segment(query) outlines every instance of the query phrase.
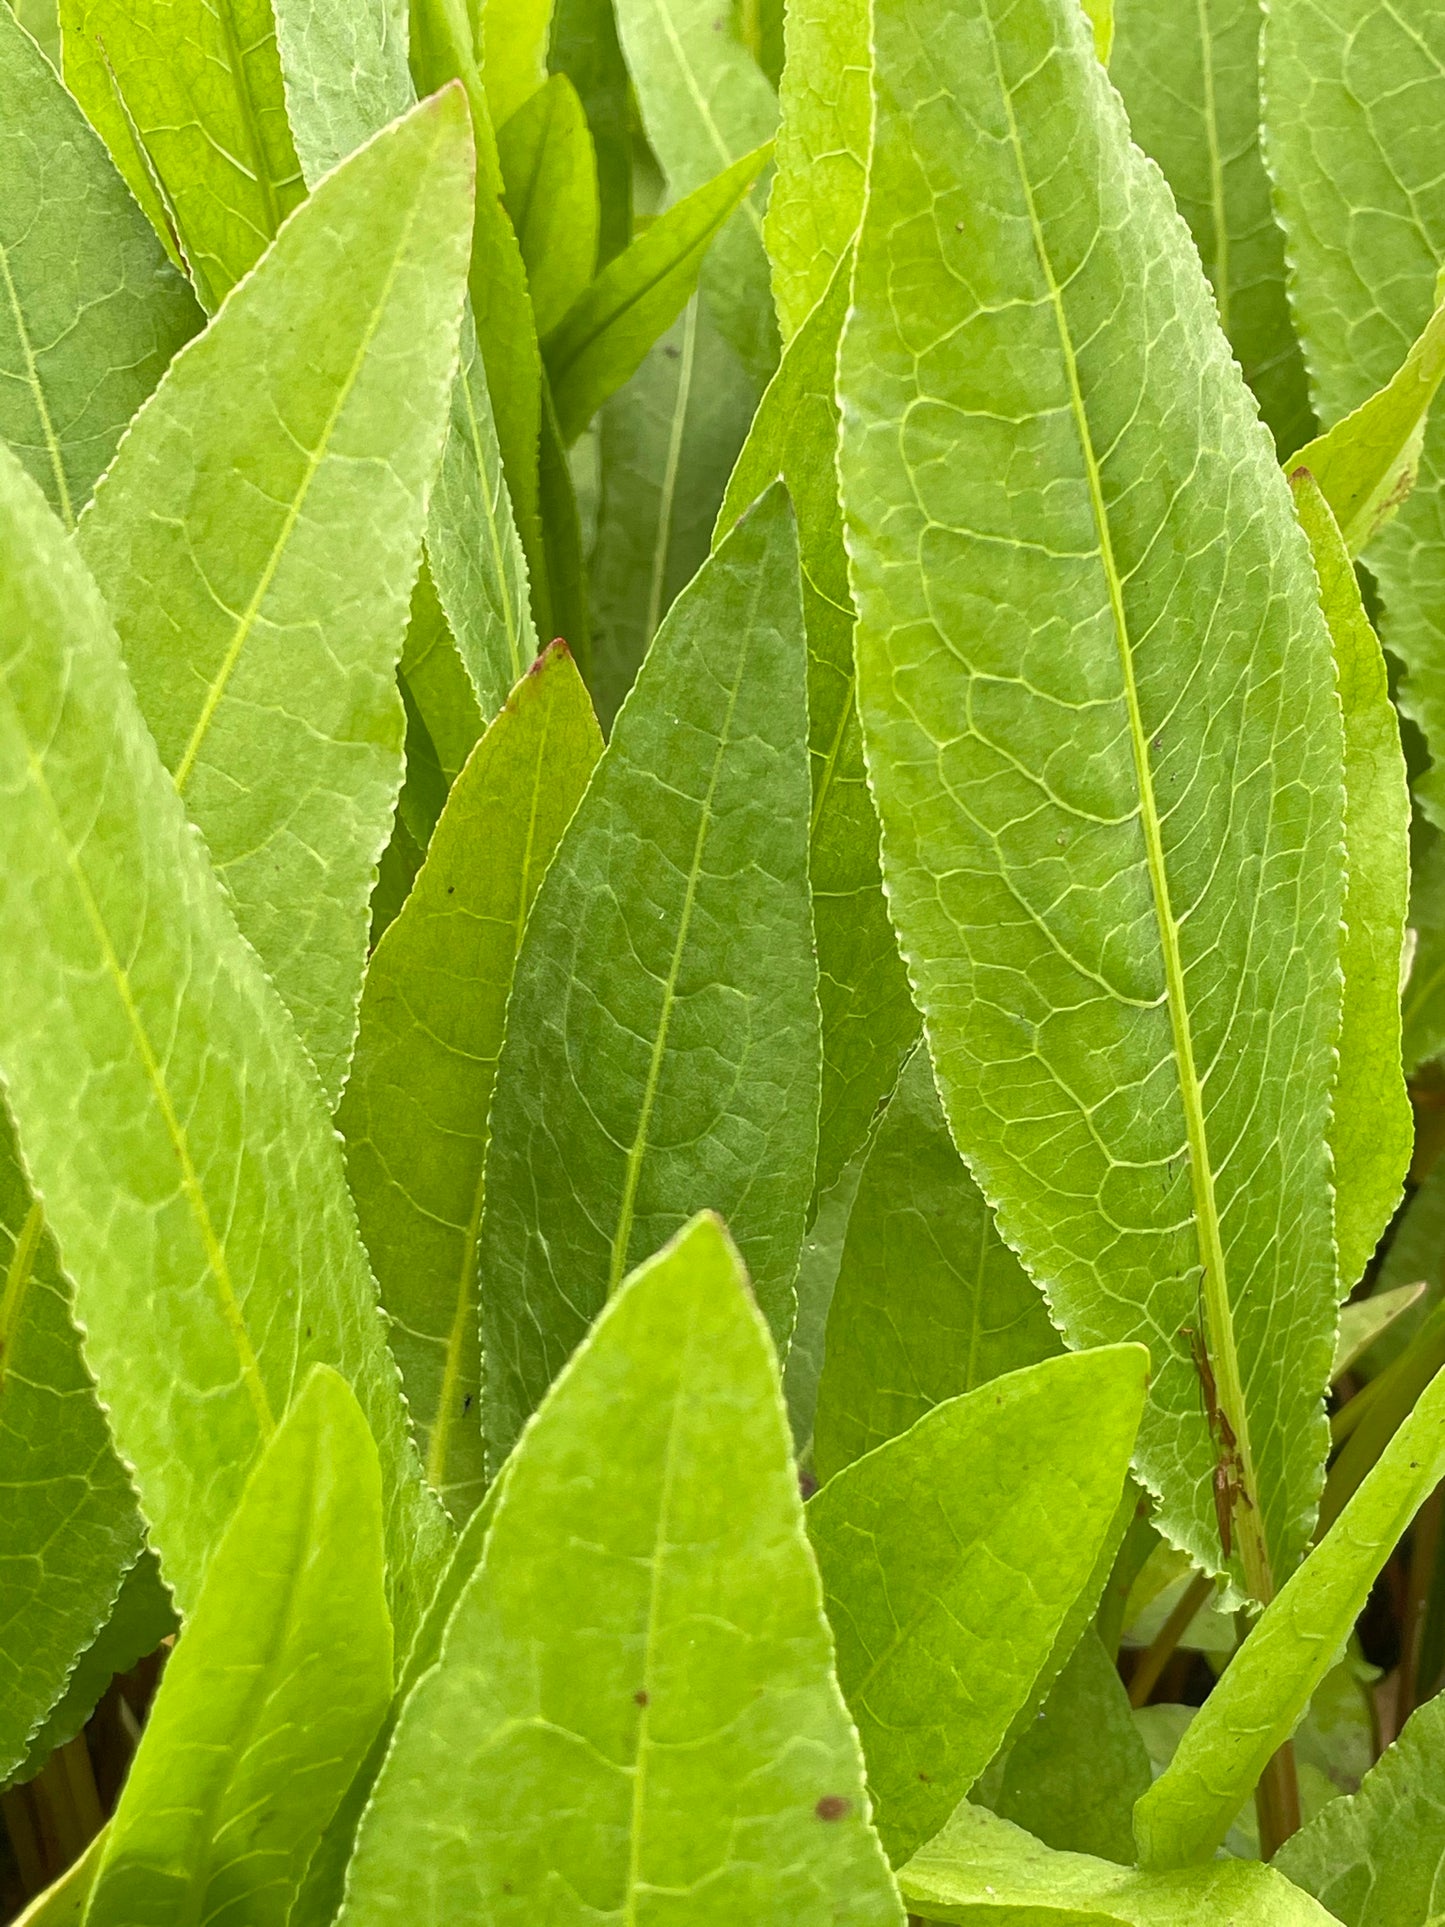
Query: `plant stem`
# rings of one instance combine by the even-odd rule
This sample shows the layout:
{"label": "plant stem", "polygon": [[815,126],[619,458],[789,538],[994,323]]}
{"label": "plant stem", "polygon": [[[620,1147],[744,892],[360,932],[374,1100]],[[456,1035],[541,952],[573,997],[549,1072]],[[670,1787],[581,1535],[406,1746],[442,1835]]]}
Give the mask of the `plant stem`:
{"label": "plant stem", "polygon": [[1287,1741],[1270,1760],[1255,1790],[1255,1800],[1261,1858],[1269,1861],[1281,1845],[1299,1829],[1301,1822],[1297,1769],[1292,1741]]}
{"label": "plant stem", "polygon": [[1191,1581],[1149,1646],[1141,1653],[1129,1685],[1130,1705],[1136,1709],[1145,1705],[1184,1634],[1213,1591],[1214,1581],[1209,1575],[1198,1574]]}

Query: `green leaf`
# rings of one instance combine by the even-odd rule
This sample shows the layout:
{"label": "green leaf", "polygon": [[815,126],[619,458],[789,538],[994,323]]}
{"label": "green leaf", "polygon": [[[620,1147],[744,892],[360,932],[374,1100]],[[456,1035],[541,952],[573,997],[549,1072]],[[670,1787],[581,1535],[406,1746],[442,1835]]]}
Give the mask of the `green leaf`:
{"label": "green leaf", "polygon": [[1348,1304],[1342,1309],[1331,1380],[1337,1380],[1407,1312],[1417,1305],[1428,1288],[1423,1280],[1386,1290],[1376,1290],[1371,1297]]}
{"label": "green leaf", "polygon": [[1366,1777],[1357,1795],[1330,1803],[1307,1827],[1284,1844],[1274,1862],[1296,1885],[1318,1898],[1345,1927],[1416,1927],[1438,1918],[1445,1864],[1445,1827],[1438,1797],[1441,1769],[1445,1756],[1445,1700],[1436,1698],[1414,1713],[1399,1736]]}
{"label": "green leaf", "polygon": [[131,1468],[154,1545],[183,1614],[194,1606],[204,1570],[252,1465],[310,1363],[333,1363],[356,1388],[382,1451],[393,1612],[404,1640],[448,1547],[444,1520],[420,1482],[328,1111],[283,1007],[245,941],[145,726],[102,604],[73,547],[13,458],[0,449],[0,790],[9,841],[0,908],[0,1058],[26,1159],[75,1289],[75,1310],[121,1457]]}
{"label": "green leaf", "polygon": [[824,298],[855,238],[863,212],[872,117],[869,0],[789,0],[785,17],[786,59],[780,85],[781,119],[776,143],[776,171],[763,228],[771,263],[773,293],[783,342],[787,345]]}
{"label": "green leaf", "polygon": [[415,586],[400,666],[404,686],[426,726],[448,789],[453,784],[485,727],[473,682],[468,674],[439,601],[430,567],[422,566]]}
{"label": "green leaf", "polygon": [[1398,371],[1386,386],[1292,457],[1286,471],[1308,468],[1328,503],[1350,556],[1358,556],[1393,517],[1416,483],[1428,414],[1445,373],[1445,304],[1442,300]]}
{"label": "green leaf", "polygon": [[486,1426],[491,1463],[499,1464],[542,1395],[626,1271],[698,1208],[725,1210],[776,1338],[785,1343],[795,1315],[793,1285],[814,1169],[818,1091],[818,1021],[807,882],[804,645],[792,510],[780,486],[756,507],[680,597],[662,628],[535,902],[517,965],[491,1114],[478,1274],[483,1284]]}
{"label": "green leaf", "polygon": [[1345,541],[1323,493],[1308,468],[1296,468],[1291,475],[1296,511],[1312,547],[1324,615],[1332,639],[1345,733],[1345,847],[1347,876],[1341,949],[1344,986],[1335,1093],[1329,1135],[1334,1170],[1335,1226],[1340,1286],[1347,1291],[1359,1280],[1400,1200],[1414,1142],[1413,1112],[1401,1068],[1400,973],[1408,906],[1410,803],[1397,717],[1389,695],[1387,664],[1365,611]]}
{"label": "green leaf", "polygon": [[428,1478],[459,1521],[470,1515],[486,1486],[478,1396],[481,1376],[478,1334],[477,1246],[488,1113],[517,953],[531,902],[601,751],[601,738],[585,690],[564,648],[554,644],[518,686],[458,777],[410,897],[381,940],[367,970],[354,1067],[338,1113],[361,1228],[392,1323],[392,1339]]}
{"label": "green leaf", "polygon": [[554,0],[468,0],[477,26],[477,42],[493,124],[500,127],[547,81],[546,58]]}
{"label": "green leaf", "polygon": [[[1445,178],[1436,165],[1434,131],[1445,118],[1445,16],[1432,7],[1403,12],[1378,0],[1279,0],[1269,8],[1263,58],[1266,152],[1290,255],[1290,293],[1320,419],[1328,428],[1392,381],[1437,306],[1436,280],[1445,250]],[[1384,601],[1384,640],[1406,668],[1399,692],[1400,707],[1419,724],[1437,760],[1445,753],[1445,684],[1440,675],[1439,612],[1445,585],[1445,418],[1437,414],[1426,428],[1415,489],[1371,547],[1369,562]],[[1431,770],[1416,787],[1419,799],[1436,822],[1445,822],[1445,777]]]}
{"label": "green leaf", "polygon": [[[728,32],[715,0],[615,0],[619,37],[636,90],[644,129],[674,197],[686,196],[758,149],[774,135],[778,119],[777,96],[744,46]],[[779,348],[762,237],[763,186],[734,215],[711,251],[703,275],[704,292],[720,329],[761,389],[775,369]]]}
{"label": "green leaf", "polygon": [[32,1902],[15,1920],[12,1927],[81,1927],[85,1909],[105,1847],[106,1833],[102,1830],[79,1859],[73,1862],[63,1875]]}
{"label": "green leaf", "polygon": [[125,1575],[140,1553],[143,1529],[125,1471],[115,1457],[71,1317],[71,1288],[20,1162],[10,1117],[0,1100],[0,1487],[6,1494],[0,1514],[0,1785],[15,1773],[27,1756],[31,1735],[61,1696],[72,1666],[110,1616]]}
{"label": "green leaf", "polygon": [[[1138,151],[1073,0],[1019,0],[1002,27],[1004,0],[879,0],[873,176],[841,359],[842,475],[855,603],[860,715],[883,831],[884,877],[954,1138],[1072,1345],[1144,1340],[1155,1367],[1135,1465],[1158,1502],[1159,1529],[1210,1571],[1224,1563],[1260,1598],[1290,1569],[1308,1539],[1327,1442],[1321,1402],[1333,1353],[1336,1295],[1326,1132],[1338,1021],[1342,744],[1331,657],[1306,544],[1164,182]],[[1190,1331],[1207,1345],[1231,1454],[1207,1419]],[[1213,1497],[1220,1452],[1239,1491],[1226,1561]]]}
{"label": "green leaf", "polygon": [[1261,153],[1259,53],[1263,12],[1261,0],[1211,0],[1196,7],[1163,0],[1114,0],[1114,42],[1107,62],[1111,79],[1123,97],[1135,141],[1160,165],[1192,234],[1215,292],[1219,318],[1283,456],[1314,432],[1304,369],[1288,306],[1284,238],[1271,206],[1269,180]]}
{"label": "green leaf", "polygon": [[633,237],[632,182],[633,160],[629,78],[618,40],[612,0],[555,0],[549,58],[552,70],[568,74],[582,103],[595,146],[600,203],[599,258],[603,265],[625,249]]}
{"label": "green leaf", "polygon": [[[901,1914],[868,1819],[857,1743],[835,1685],[818,1581],[807,1548],[773,1351],[736,1254],[716,1220],[695,1221],[615,1295],[553,1389],[508,1471],[481,1563],[450,1622],[440,1662],[410,1697],[364,1825],[349,1878],[344,1927],[408,1920],[421,1926],[484,1917],[499,1923],[686,1918],[690,1926],[901,1927]],[[434,1844],[420,1892],[413,1874],[418,1826]]]}
{"label": "green leaf", "polygon": [[369,897],[399,782],[403,719],[395,682],[432,473],[438,460],[453,373],[472,204],[466,108],[456,91],[425,104],[350,159],[314,193],[216,323],[177,360],[133,427],[81,524],[80,545],[115,618],[143,713],[233,900],[239,922],[286,1000],[333,1103],[349,1060],[365,952]]}
{"label": "green leaf", "polygon": [[407,0],[272,0],[278,53],[283,76],[288,117],[305,182],[310,187],[382,127],[410,107],[414,98],[407,60]]}
{"label": "green leaf", "polygon": [[591,646],[589,596],[579,505],[568,453],[563,441],[550,388],[544,375],[542,395],[543,408],[539,450],[539,499],[547,557],[552,624],[559,638],[568,642],[585,677],[591,673]]}
{"label": "green leaf", "polygon": [[313,1372],[253,1471],[216,1551],[183,1635],[169,1661],[116,1810],[86,1917],[87,1927],[181,1927],[222,1917],[244,1919],[250,1927],[284,1927],[310,1853],[386,1712],[392,1688],[392,1630],[385,1603],[381,1480],[375,1446],[351,1389],[324,1366]]}
{"label": "green leaf", "polygon": [[1408,976],[1402,987],[1402,1051],[1407,1075],[1445,1053],[1445,834],[1420,813],[1412,825],[1413,866],[1409,920],[1413,938],[1413,952],[1407,952]]}
{"label": "green leaf", "polygon": [[850,1217],[864,1165],[864,1152],[859,1152],[832,1188],[818,1198],[815,1216],[803,1243],[796,1282],[797,1312],[784,1370],[784,1389],[799,1465],[812,1471],[815,1417],[820,1378],[825,1365],[827,1326]]}
{"label": "green leaf", "polygon": [[1421,1504],[1445,1474],[1445,1375],[1437,1375],[1389,1442],[1334,1524],[1264,1612],[1193,1722],[1170,1767],[1135,1808],[1135,1829],[1143,1864],[1173,1867],[1210,1856],[1273,1753],[1289,1738],[1349,1634],[1382,1567]]}
{"label": "green leaf", "polygon": [[192,297],[54,70],[4,6],[0,6],[0,386],[0,436],[13,448],[66,524],[71,525],[112,456],[126,424],[201,318]]}
{"label": "green leaf", "polygon": [[1042,1295],[999,1235],[986,1202],[955,1149],[942,1114],[926,1051],[919,1050],[907,1067],[868,1154],[849,1225],[830,1316],[815,1426],[815,1464],[823,1480],[910,1427],[935,1405],[1060,1351],[1060,1342],[1048,1319]]}
{"label": "green leaf", "polygon": [[1095,52],[1102,65],[1106,68],[1110,65],[1116,30],[1114,0],[1082,0],[1083,7],[1091,25]]}
{"label": "green leaf", "polygon": [[1235,1861],[1187,1871],[1154,1874],[1126,1871],[1108,1861],[1050,1851],[1023,1831],[985,1811],[964,1804],[941,1833],[900,1872],[900,1883],[909,1906],[931,1921],[964,1923],[966,1927],[1225,1927],[1329,1927],[1331,1917],[1272,1868]]}
{"label": "green leaf", "polygon": [[1008,1754],[994,1811],[1057,1850],[1091,1854],[1126,1866],[1133,1863],[1132,1807],[1151,1781],[1150,1758],[1138,1733],[1123,1683],[1096,1630],[1088,1627],[1037,1714]]}
{"label": "green leaf", "polygon": [[766,143],[697,189],[660,216],[581,293],[546,342],[546,359],[564,441],[575,441],[600,406],[634,374],[649,349],[682,312],[694,290],[706,252],[768,160]]}
{"label": "green leaf", "polygon": [[11,8],[16,18],[45,54],[57,71],[60,63],[60,33],[57,0],[11,0]]}
{"label": "green leaf", "polygon": [[862,1739],[879,1835],[896,1865],[939,1829],[999,1748],[1049,1658],[1069,1611],[1088,1582],[1118,1506],[1143,1402],[1149,1358],[1143,1347],[1127,1346],[1051,1358],[935,1408],[907,1432],[835,1474],[809,1504],[808,1522],[837,1644],[838,1679]]}
{"label": "green leaf", "polygon": [[271,0],[61,0],[65,81],[108,146],[129,186],[178,261],[186,266],[202,304],[211,312],[260,257],[305,191],[288,123]]}
{"label": "green leaf", "polygon": [[601,500],[590,574],[593,620],[593,667],[590,683],[604,727],[609,729],[664,615],[707,557],[718,508],[756,407],[756,388],[696,295],[681,318],[650,351],[635,377],[602,408],[598,423]]}
{"label": "green leaf", "polygon": [[569,80],[559,73],[546,82],[498,129],[498,151],[505,187],[505,202],[525,263],[538,336],[547,335],[591,281],[596,270],[599,212],[596,161],[583,107]]}
{"label": "green leaf", "polygon": [[879,1105],[896,1083],[901,1060],[917,1035],[918,1021],[880,885],[878,820],[867,785],[854,690],[853,621],[836,472],[839,419],[834,393],[837,351],[851,284],[851,257],[839,269],[826,297],[794,338],[759,408],[719,513],[717,541],[778,473],[784,477],[797,513],[809,655],[809,742],[813,787],[810,860],[823,1032],[823,1081],[816,1188],[830,1187],[863,1142]]}
{"label": "green leaf", "polygon": [[1411,1197],[1383,1259],[1375,1284],[1375,1295],[1425,1282],[1426,1294],[1394,1320],[1370,1348],[1363,1361],[1369,1377],[1377,1375],[1404,1351],[1445,1293],[1445,1163],[1437,1160],[1422,1184]]}

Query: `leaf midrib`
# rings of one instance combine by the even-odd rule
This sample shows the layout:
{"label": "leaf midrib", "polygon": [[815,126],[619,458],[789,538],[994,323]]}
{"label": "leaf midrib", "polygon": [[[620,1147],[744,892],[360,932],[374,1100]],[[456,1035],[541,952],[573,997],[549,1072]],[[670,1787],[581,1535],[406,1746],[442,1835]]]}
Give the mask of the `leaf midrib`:
{"label": "leaf midrib", "polygon": [[[699,85],[667,6],[653,0],[652,11],[666,38],[698,117],[710,136],[725,168],[731,166],[741,157],[732,153],[713,116],[707,99]],[[742,203],[760,241],[763,235],[762,218],[750,195]]]}

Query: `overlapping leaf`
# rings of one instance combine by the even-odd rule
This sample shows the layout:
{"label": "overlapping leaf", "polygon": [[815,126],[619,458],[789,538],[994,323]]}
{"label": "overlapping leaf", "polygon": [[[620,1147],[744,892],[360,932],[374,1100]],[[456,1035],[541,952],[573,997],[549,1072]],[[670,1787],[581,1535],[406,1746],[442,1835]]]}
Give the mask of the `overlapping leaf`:
{"label": "overlapping leaf", "polygon": [[565,75],[555,75],[528,100],[498,129],[498,148],[507,208],[524,260],[538,335],[544,339],[591,281],[596,267],[599,214],[595,156],[585,114],[577,95]]}

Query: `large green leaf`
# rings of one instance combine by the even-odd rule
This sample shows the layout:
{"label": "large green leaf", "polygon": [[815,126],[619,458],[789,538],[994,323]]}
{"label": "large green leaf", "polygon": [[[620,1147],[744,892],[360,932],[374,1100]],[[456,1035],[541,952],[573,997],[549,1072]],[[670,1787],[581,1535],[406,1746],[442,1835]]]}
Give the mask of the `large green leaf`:
{"label": "large green leaf", "polygon": [[1175,1866],[1210,1857],[1271,1757],[1296,1729],[1316,1688],[1332,1668],[1386,1560],[1423,1501],[1445,1475],[1445,1373],[1432,1381],[1329,1530],[1263,1614],[1194,1720],[1169,1767],[1135,1808],[1136,1836],[1144,1864]]}
{"label": "large green leaf", "polygon": [[942,1113],[926,1052],[920,1049],[906,1070],[867,1156],[849,1224],[830,1314],[815,1424],[815,1464],[822,1480],[906,1430],[934,1406],[1061,1350],[1040,1293],[996,1229],[992,1214],[954,1146]]}
{"label": "large green leaf", "polygon": [[190,275],[202,304],[211,312],[256,262],[305,191],[288,122],[271,0],[61,0],[65,81],[104,140],[141,205]]}
{"label": "large green leaf", "polygon": [[192,297],[70,96],[8,9],[0,6],[0,436],[15,450],[65,523],[71,525],[112,456],[124,427],[201,318]]}
{"label": "large green leaf", "polygon": [[[879,0],[873,179],[842,354],[842,471],[856,607],[860,715],[883,828],[884,874],[955,1139],[1073,1345],[1143,1339],[1155,1368],[1136,1461],[1165,1533],[1210,1570],[1222,1565],[1215,1469],[1241,1494],[1232,1508],[1233,1572],[1263,1598],[1307,1542],[1327,1443],[1321,1404],[1334,1344],[1335,1275],[1326,1135],[1338,1021],[1343,749],[1330,652],[1305,539],[1163,182],[1134,146],[1080,10],[1063,0],[995,1]],[[1190,1334],[1208,1349],[1222,1418],[1208,1419]]]}
{"label": "large green leaf", "polygon": [[404,111],[413,98],[407,59],[407,0],[272,0],[277,44],[292,135],[306,183],[310,187],[384,125]]}
{"label": "large green leaf", "polygon": [[466,0],[477,26],[478,52],[482,62],[491,116],[498,127],[513,114],[546,82],[546,58],[554,0]]}
{"label": "large green leaf", "polygon": [[1398,1739],[1369,1772],[1356,1795],[1329,1804],[1308,1826],[1283,1845],[1274,1863],[1300,1887],[1317,1897],[1345,1927],[1418,1927],[1439,1919],[1445,1899],[1445,1823],[1438,1792],[1445,1755],[1445,1701],[1437,1697],[1413,1714]]}
{"label": "large green leaf", "polygon": [[[1437,163],[1438,130],[1445,117],[1445,14],[1433,5],[1402,10],[1384,0],[1275,0],[1268,11],[1264,53],[1266,152],[1289,245],[1291,298],[1320,418],[1327,428],[1392,380],[1436,307],[1436,279],[1445,250],[1445,178]],[[1437,760],[1445,753],[1445,421],[1437,414],[1426,428],[1415,490],[1370,548],[1369,561],[1385,602],[1384,638],[1408,671],[1400,687],[1401,706],[1420,724]],[[1437,822],[1445,822],[1445,776],[1430,772],[1416,792]]]}
{"label": "large green leaf", "polygon": [[[715,1221],[701,1219],[635,1274],[612,1300],[556,1385],[508,1469],[481,1565],[450,1621],[439,1666],[424,1678],[404,1710],[349,1871],[344,1927],[406,1921],[421,1927],[481,1918],[497,1923],[686,1920],[690,1927],[901,1927],[901,1913],[868,1819],[858,1747],[835,1683],[817,1576],[808,1554],[773,1351],[735,1252]],[[418,1867],[418,1829],[431,1847]]]}
{"label": "large green leaf", "polygon": [[815,1161],[819,1066],[818,1019],[807,880],[807,788],[803,629],[793,517],[781,486],[758,504],[680,598],[660,632],[534,905],[516,971],[492,1107],[478,1273],[482,1281],[487,1439],[495,1465],[624,1273],[699,1207],[725,1211],[775,1335],[784,1344],[794,1319],[793,1285]]}
{"label": "large green leaf", "polygon": [[748,154],[664,212],[579,295],[544,345],[563,440],[575,441],[598,408],[636,372],[649,348],[677,318],[692,294],[708,249],[765,164],[770,149],[766,145]]}
{"label": "large green leaf", "polygon": [[836,357],[851,282],[851,256],[836,273],[827,295],[794,338],[759,407],[721,508],[715,542],[778,473],[784,477],[797,512],[809,656],[809,744],[813,786],[810,861],[823,1033],[823,1079],[816,1187],[829,1189],[863,1141],[880,1102],[894,1085],[903,1055],[917,1034],[917,1018],[882,893],[877,818],[867,785],[854,690],[853,623],[836,474],[838,411],[834,396]]}
{"label": "large green leaf", "polygon": [[86,1915],[87,1927],[188,1927],[219,1919],[244,1920],[249,1927],[284,1927],[310,1853],[386,1712],[392,1689],[392,1635],[383,1582],[382,1492],[375,1446],[350,1388],[335,1373],[320,1367],[309,1378],[246,1484],[156,1696],[114,1817]]}
{"label": "large green leaf", "polygon": [[0,450],[0,788],[9,841],[0,892],[0,1059],[26,1160],[75,1288],[76,1312],[121,1457],[131,1467],[152,1538],[181,1609],[187,1611],[248,1472],[311,1362],[333,1363],[354,1385],[378,1440],[386,1485],[391,1596],[401,1638],[406,1638],[448,1544],[440,1512],[421,1484],[326,1104],[284,1009],[245,940],[146,729],[101,600],[70,542],[14,459]]}
{"label": "large green leaf", "polygon": [[835,1474],[808,1505],[808,1521],[837,1643],[839,1681],[862,1738],[879,1834],[892,1862],[901,1862],[939,1829],[996,1752],[1049,1659],[1071,1608],[1088,1583],[1115,1517],[1143,1404],[1149,1355],[1129,1345],[1050,1358],[934,1408],[907,1432]]}
{"label": "large green leaf", "polygon": [[756,389],[699,297],[693,297],[682,318],[652,347],[634,378],[603,407],[598,422],[600,505],[590,573],[593,617],[593,668],[590,682],[604,726],[608,728],[627,693],[663,616],[706,558],[718,508],[756,406]]}
{"label": "large green leaf", "polygon": [[568,74],[582,102],[595,146],[600,204],[599,257],[604,264],[625,248],[632,239],[632,135],[629,79],[618,41],[612,0],[555,0],[549,58],[552,69]]}
{"label": "large green leaf", "polygon": [[367,972],[353,1071],[338,1113],[361,1229],[376,1272],[428,1478],[456,1518],[466,1518],[481,1498],[486,1482],[478,1397],[481,1377],[476,1263],[488,1113],[517,953],[529,907],[602,747],[586,692],[564,648],[554,644],[517,687],[456,781],[412,893],[378,945]]}
{"label": "large green leaf", "polygon": [[1079,1854],[1053,1852],[1010,1823],[965,1803],[942,1832],[899,1873],[907,1904],[923,1919],[972,1927],[1329,1927],[1331,1916],[1272,1868],[1233,1862],[1173,1873],[1144,1874]]}
{"label": "large green leaf", "polygon": [[143,1531],[126,1474],[113,1452],[71,1318],[71,1289],[20,1163],[9,1116],[0,1100],[0,1486],[6,1497],[0,1512],[0,1784],[23,1763],[31,1734],[60,1696],[71,1668],[110,1614],[126,1572],[140,1553]]}
{"label": "large green leaf", "polygon": [[596,161],[584,111],[570,80],[559,73],[542,86],[498,129],[498,151],[505,187],[505,201],[524,260],[538,335],[544,339],[591,281],[596,269],[599,214]]}
{"label": "large green leaf", "polygon": [[1284,237],[1274,217],[1260,145],[1259,52],[1263,11],[1261,0],[1203,0],[1185,6],[1172,0],[1114,0],[1114,34],[1108,72],[1124,98],[1134,139],[1161,167],[1193,235],[1217,298],[1219,317],[1283,458],[1313,431],[1304,367],[1287,302]]}
{"label": "large green leaf", "polygon": [[232,898],[240,924],[280,989],[334,1103],[350,1053],[366,943],[369,897],[399,783],[403,719],[395,683],[432,473],[439,457],[455,363],[471,215],[471,166],[465,105],[456,89],[419,108],[354,156],[316,190],[212,327],[177,360],[133,427],[80,526],[80,545],[113,614],[144,715]]}
{"label": "large green leaf", "polygon": [[863,211],[871,127],[870,0],[790,0],[785,13],[786,58],[779,91],[781,114],[776,150],[776,174],[768,204],[764,232],[771,263],[773,293],[784,345],[789,343],[824,296],[854,240]]}
{"label": "large green leaf", "polygon": [[1408,905],[1410,804],[1396,711],[1390,699],[1385,658],[1366,614],[1341,528],[1308,468],[1296,470],[1291,478],[1297,512],[1312,546],[1324,613],[1333,643],[1345,734],[1345,846],[1347,875],[1341,956],[1344,984],[1336,1086],[1330,1128],[1340,1285],[1348,1290],[1359,1280],[1400,1200],[1414,1140],[1414,1118],[1401,1067],[1400,973]]}
{"label": "large green leaf", "polygon": [[[619,37],[637,93],[643,125],[674,197],[685,196],[768,141],[777,130],[778,108],[774,91],[713,0],[615,0]],[[761,389],[775,367],[779,349],[762,238],[762,216],[766,195],[760,186],[718,239],[706,265],[702,284],[719,326]]]}

